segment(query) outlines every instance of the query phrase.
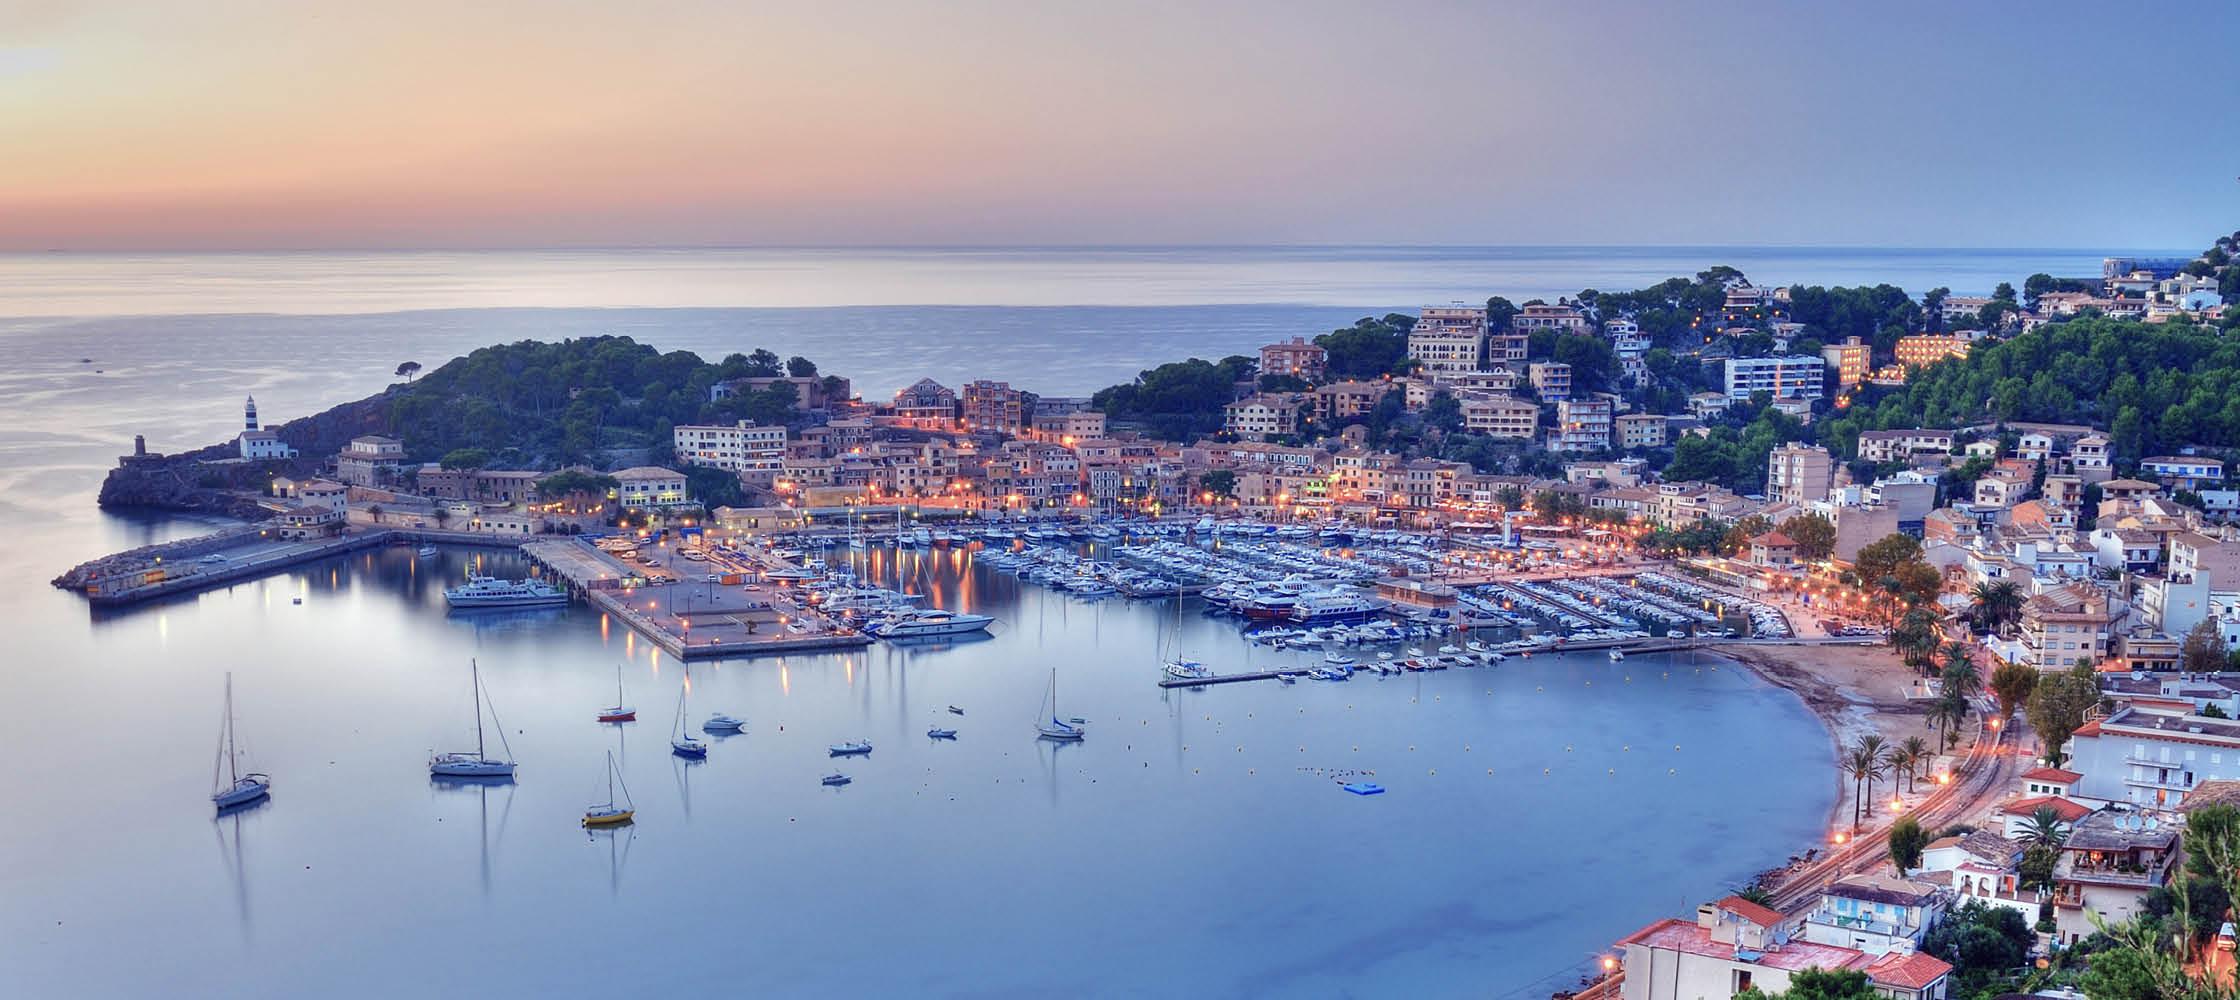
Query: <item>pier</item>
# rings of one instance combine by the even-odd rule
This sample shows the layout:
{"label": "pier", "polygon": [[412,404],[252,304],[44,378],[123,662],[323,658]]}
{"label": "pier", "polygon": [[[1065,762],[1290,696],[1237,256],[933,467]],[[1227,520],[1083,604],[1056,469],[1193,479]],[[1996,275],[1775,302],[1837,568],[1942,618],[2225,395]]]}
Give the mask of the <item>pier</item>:
{"label": "pier", "polygon": [[[760,578],[769,557],[721,554],[702,564],[693,564],[667,549],[644,567],[630,567],[578,537],[508,535],[421,528],[372,528],[324,538],[286,539],[268,525],[252,525],[135,549],[83,563],[55,578],[54,586],[81,594],[95,608],[119,608],[204,591],[326,559],[384,547],[431,544],[515,549],[588,603],[620,619],[661,648],[681,658],[729,657],[860,648],[874,641],[869,635],[839,627],[778,591],[761,592],[706,579],[707,575]],[[637,584],[655,569],[672,582]]]}
{"label": "pier", "polygon": [[135,549],[80,564],[51,581],[56,587],[79,593],[96,607],[115,608],[191,593],[270,574],[318,560],[391,545],[439,544],[518,548],[525,538],[484,533],[405,528],[381,528],[316,539],[284,539],[268,526],[249,526]]}
{"label": "pier", "polygon": [[[723,579],[758,578],[773,566],[760,556],[712,550],[704,563],[683,559],[674,548],[662,549],[649,541],[640,545],[651,561],[635,568],[581,538],[544,538],[527,541],[520,548],[527,558],[588,603],[620,619],[662,649],[684,660],[852,649],[872,644],[872,636],[836,625],[822,615],[793,601],[782,590],[751,590]],[[653,570],[671,582],[631,583],[646,576]]]}

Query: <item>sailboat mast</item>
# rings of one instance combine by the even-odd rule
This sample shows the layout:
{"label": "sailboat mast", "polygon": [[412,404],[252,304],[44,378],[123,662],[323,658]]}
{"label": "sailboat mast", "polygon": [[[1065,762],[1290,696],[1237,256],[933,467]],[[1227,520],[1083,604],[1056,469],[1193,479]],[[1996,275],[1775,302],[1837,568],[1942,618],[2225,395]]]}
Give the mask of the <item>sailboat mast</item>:
{"label": "sailboat mast", "polygon": [[232,708],[231,683],[231,673],[228,672],[226,682],[225,705],[225,741],[228,764],[229,778],[238,783],[239,777],[237,749],[234,732],[234,714]]}
{"label": "sailboat mast", "polygon": [[477,760],[486,758],[485,741],[482,713],[480,706],[480,692],[478,661],[471,657],[470,662],[471,675],[474,691],[474,702],[477,733]]}

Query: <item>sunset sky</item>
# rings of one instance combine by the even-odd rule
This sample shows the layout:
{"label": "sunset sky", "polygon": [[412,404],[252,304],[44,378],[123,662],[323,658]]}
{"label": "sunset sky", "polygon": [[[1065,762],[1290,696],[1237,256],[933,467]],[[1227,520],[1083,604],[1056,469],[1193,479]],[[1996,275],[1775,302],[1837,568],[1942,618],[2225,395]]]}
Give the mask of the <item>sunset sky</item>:
{"label": "sunset sky", "polygon": [[2173,4],[2128,12],[2105,4],[1533,3],[956,3],[228,2],[0,1],[0,250],[824,244],[1473,243],[2192,247],[2240,222],[2240,114],[2231,78],[2240,3]]}

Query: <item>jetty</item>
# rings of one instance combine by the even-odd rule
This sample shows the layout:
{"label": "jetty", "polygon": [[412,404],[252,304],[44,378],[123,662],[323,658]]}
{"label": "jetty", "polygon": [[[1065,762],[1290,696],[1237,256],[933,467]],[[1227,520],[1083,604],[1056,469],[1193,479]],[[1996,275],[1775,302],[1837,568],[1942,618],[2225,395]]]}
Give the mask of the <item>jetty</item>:
{"label": "jetty", "polygon": [[394,546],[448,545],[516,549],[548,576],[591,605],[627,623],[659,647],[681,658],[731,657],[860,648],[874,642],[871,636],[840,626],[781,592],[749,591],[743,584],[771,569],[774,557],[720,554],[701,564],[682,559],[674,550],[659,551],[645,564],[632,567],[577,536],[515,535],[409,527],[375,527],[315,538],[291,538],[270,524],[246,526],[125,551],[80,564],[52,580],[56,587],[78,593],[97,609],[119,609],[197,593],[343,555]]}

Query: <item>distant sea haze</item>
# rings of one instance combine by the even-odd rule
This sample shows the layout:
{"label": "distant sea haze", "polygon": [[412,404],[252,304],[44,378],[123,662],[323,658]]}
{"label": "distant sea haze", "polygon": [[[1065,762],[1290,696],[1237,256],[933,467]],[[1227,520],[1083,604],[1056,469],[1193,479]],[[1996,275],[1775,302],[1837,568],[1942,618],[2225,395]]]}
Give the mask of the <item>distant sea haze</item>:
{"label": "distant sea haze", "polygon": [[0,316],[30,317],[239,313],[326,314],[497,307],[1125,306],[1286,305],[1405,308],[1503,295],[1518,301],[1574,294],[1582,289],[1629,290],[1722,264],[1738,267],[1760,284],[1897,284],[1914,293],[1944,285],[1958,294],[1981,294],[2039,271],[2062,276],[2097,275],[2103,257],[2129,254],[2189,255],[2195,252],[2124,249],[1909,249],[1817,247],[1500,247],[1301,246],[1245,247],[492,250],[484,251],[113,253],[0,254]]}

